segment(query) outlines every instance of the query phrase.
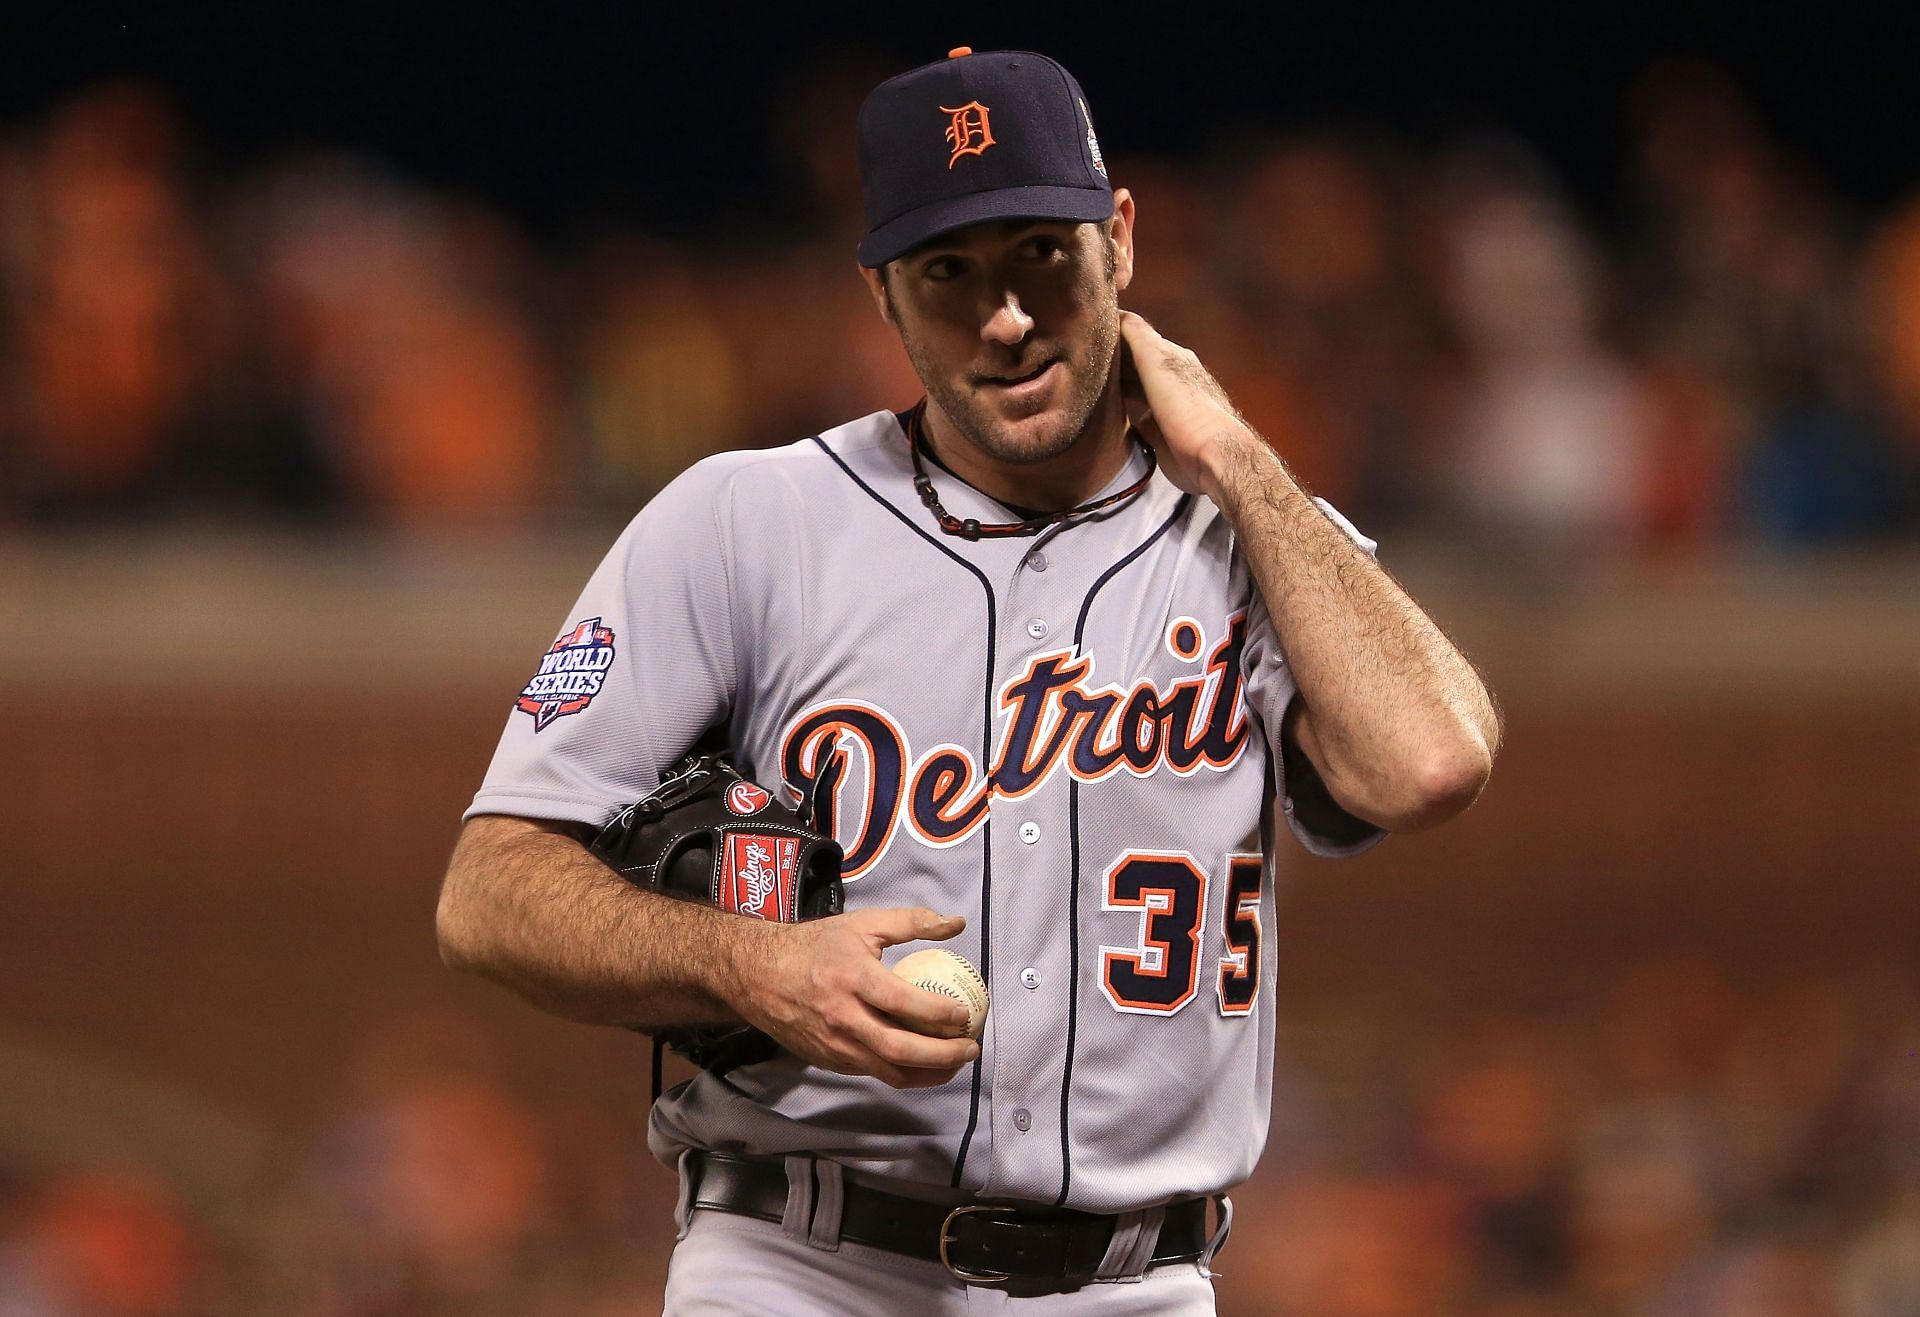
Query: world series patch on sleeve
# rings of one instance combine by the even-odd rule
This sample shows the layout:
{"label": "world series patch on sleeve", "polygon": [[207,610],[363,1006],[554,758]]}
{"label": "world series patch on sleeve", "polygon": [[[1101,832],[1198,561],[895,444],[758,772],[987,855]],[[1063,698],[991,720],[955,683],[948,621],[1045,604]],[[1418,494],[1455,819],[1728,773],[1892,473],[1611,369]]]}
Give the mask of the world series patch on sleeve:
{"label": "world series patch on sleeve", "polygon": [[616,655],[615,633],[596,616],[579,621],[571,631],[559,637],[543,657],[539,669],[519,693],[515,708],[533,716],[536,733],[545,729],[556,717],[581,713],[600,692]]}
{"label": "world series patch on sleeve", "polygon": [[[694,754],[674,765],[656,790],[620,812],[594,839],[590,849],[629,881],[653,891],[714,906],[738,916],[786,924],[843,912],[842,849],[834,840],[813,830],[811,798],[792,808],[741,775],[719,755]],[[655,1040],[715,1074],[772,1056],[779,1049],[771,1037],[747,1025],[710,1025],[657,1031]]]}

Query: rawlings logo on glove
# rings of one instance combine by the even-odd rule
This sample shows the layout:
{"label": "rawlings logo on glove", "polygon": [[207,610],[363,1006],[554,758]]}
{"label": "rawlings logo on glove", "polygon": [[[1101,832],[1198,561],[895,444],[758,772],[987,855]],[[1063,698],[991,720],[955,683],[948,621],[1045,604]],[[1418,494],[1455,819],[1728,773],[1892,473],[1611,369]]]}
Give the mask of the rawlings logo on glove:
{"label": "rawlings logo on glove", "polygon": [[[709,904],[741,916],[786,923],[842,913],[842,848],[812,828],[812,800],[795,810],[741,775],[719,755],[693,754],[672,767],[655,791],[620,812],[595,838],[589,848],[630,882],[648,889]],[[720,1024],[663,1029],[654,1034],[656,1041],[715,1074],[774,1056],[779,1048],[772,1038],[751,1026]]]}
{"label": "rawlings logo on glove", "polygon": [[717,901],[722,909],[774,922],[793,922],[794,873],[797,862],[798,844],[793,838],[734,832],[726,837]]}

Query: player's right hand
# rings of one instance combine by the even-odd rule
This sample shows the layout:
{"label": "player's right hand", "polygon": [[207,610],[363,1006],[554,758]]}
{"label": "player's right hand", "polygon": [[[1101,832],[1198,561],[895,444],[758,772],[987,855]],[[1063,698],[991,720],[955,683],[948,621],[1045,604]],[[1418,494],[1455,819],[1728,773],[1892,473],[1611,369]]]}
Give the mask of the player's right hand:
{"label": "player's right hand", "polygon": [[967,1035],[968,1012],[963,1004],[917,987],[888,971],[879,958],[883,948],[910,941],[951,939],[965,928],[965,918],[921,908],[870,909],[788,925],[769,925],[766,940],[755,939],[766,960],[743,968],[735,1009],[800,1059],[838,1073],[872,1075],[897,1088],[932,1087],[951,1081],[981,1050]]}

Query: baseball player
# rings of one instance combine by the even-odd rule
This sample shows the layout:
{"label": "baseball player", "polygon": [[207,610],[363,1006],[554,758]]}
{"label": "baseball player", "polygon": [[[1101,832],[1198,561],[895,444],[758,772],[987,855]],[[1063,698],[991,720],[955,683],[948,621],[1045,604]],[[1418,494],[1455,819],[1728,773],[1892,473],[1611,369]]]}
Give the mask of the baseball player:
{"label": "baseball player", "polygon": [[[874,89],[857,124],[869,230],[857,255],[878,311],[899,333],[926,393],[906,411],[879,410],[783,447],[702,460],[642,509],[601,564],[517,702],[451,862],[438,915],[443,954],[564,1017],[645,1028],[743,1019],[777,1039],[780,1055],[673,1087],[652,1109],[648,1143],[682,1178],[668,1312],[1213,1311],[1209,1264],[1231,1221],[1224,1191],[1250,1174],[1266,1137],[1273,1047],[1275,824],[1316,854],[1341,856],[1456,815],[1483,787],[1500,734],[1492,701],[1468,662],[1372,558],[1373,544],[1299,486],[1195,357],[1119,306],[1134,272],[1134,198],[1110,186],[1085,95],[1063,67],[1039,54],[959,50]],[[820,801],[818,822],[844,849],[845,914],[796,924],[766,923],[622,883],[582,843],[691,747],[719,739],[746,778]],[[965,1009],[884,969],[930,940],[972,960],[992,993],[984,1038],[966,1036]]]}

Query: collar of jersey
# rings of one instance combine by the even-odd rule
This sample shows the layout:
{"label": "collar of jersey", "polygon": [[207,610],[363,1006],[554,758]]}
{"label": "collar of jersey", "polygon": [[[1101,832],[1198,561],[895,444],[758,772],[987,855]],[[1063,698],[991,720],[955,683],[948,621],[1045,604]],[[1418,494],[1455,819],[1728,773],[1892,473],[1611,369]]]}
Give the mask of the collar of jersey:
{"label": "collar of jersey", "polygon": [[[1045,516],[1044,512],[1002,502],[981,491],[954,472],[933,451],[930,445],[922,444],[921,452],[951,483],[940,491],[942,499],[956,516],[974,516],[980,521],[1023,520]],[[1146,467],[1146,458],[1137,445],[1130,445],[1126,462],[1109,483],[1082,502],[1094,502],[1139,479]],[[903,440],[910,432],[909,422],[913,407],[891,413]],[[1059,522],[1042,533],[1042,537],[1049,538],[1060,530],[1080,523],[1076,520]],[[901,502],[918,513],[925,513],[918,500],[910,496]],[[1136,497],[1111,510],[1115,512],[1134,506],[1140,500]],[[911,458],[903,446],[902,456],[906,458],[908,480],[912,479]],[[1144,497],[1156,486],[1155,481],[1138,497]],[[1012,514],[1011,518],[1002,517],[1003,512]]]}

